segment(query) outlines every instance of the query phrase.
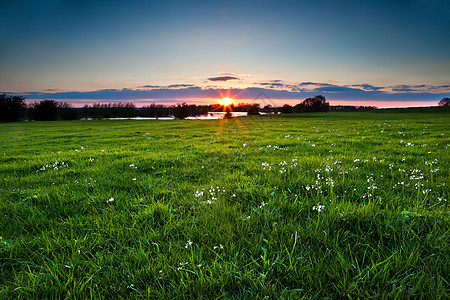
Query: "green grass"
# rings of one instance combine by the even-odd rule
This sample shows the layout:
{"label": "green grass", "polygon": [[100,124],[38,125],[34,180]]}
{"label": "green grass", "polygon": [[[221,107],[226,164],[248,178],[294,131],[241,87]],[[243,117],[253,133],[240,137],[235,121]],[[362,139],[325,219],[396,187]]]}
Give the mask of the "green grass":
{"label": "green grass", "polygon": [[250,117],[227,120],[181,121],[149,120],[36,122],[0,124],[0,299],[62,298],[165,298],[291,298],[408,298],[444,299],[449,297],[449,211],[448,196],[449,174],[449,114],[445,109],[429,113],[418,111],[399,113],[395,111],[355,113],[337,113]]}

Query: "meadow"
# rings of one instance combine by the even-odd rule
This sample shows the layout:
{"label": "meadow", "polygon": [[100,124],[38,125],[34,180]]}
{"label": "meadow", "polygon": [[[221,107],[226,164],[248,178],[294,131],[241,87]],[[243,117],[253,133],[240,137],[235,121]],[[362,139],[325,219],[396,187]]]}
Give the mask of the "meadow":
{"label": "meadow", "polygon": [[405,298],[448,299],[449,295],[449,132],[449,109],[438,108],[427,110],[355,112],[243,117],[227,120],[119,120],[0,123],[0,299],[111,298],[121,299],[138,298],[206,298],[290,299],[307,298]]}

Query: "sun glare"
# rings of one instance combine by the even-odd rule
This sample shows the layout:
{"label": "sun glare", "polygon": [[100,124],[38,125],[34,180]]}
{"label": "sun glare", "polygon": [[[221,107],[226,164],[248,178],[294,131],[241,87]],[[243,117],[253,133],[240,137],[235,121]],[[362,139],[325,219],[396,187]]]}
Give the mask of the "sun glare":
{"label": "sun glare", "polygon": [[221,99],[219,100],[221,101],[219,101],[221,105],[228,106],[232,104],[233,104],[233,99],[229,98],[230,97],[226,97]]}

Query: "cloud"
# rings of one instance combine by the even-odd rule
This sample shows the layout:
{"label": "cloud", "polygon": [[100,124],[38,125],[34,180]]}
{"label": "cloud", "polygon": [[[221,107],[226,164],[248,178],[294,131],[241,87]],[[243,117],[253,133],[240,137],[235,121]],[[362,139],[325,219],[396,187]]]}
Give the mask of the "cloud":
{"label": "cloud", "polygon": [[433,94],[442,94],[449,93],[450,89],[450,85],[428,85],[424,84],[412,85],[377,86],[366,83],[349,85],[342,85],[319,82],[304,82],[293,84],[281,83],[281,80],[271,80],[263,82],[257,82],[253,83],[268,89],[281,90],[279,89],[295,92],[303,93],[307,92],[320,93],[327,93],[341,96],[342,95],[351,97],[356,95],[360,96],[369,97],[367,96],[374,97],[375,96],[386,97],[385,94],[393,93],[400,97],[400,93],[414,94],[418,93]]}
{"label": "cloud", "polygon": [[[286,90],[292,92],[314,92],[318,93],[327,92],[335,92],[352,91],[356,89],[345,85],[341,86],[328,83],[308,82],[303,82],[296,84],[291,84],[281,83],[281,80],[271,80],[266,82],[257,82],[256,84],[263,86],[266,88],[275,89],[279,90],[280,89]],[[360,87],[362,85],[354,85]]]}
{"label": "cloud", "polygon": [[58,89],[45,89],[42,91],[49,92],[55,92],[62,91],[64,90]]}
{"label": "cloud", "polygon": [[301,82],[303,83],[299,83],[298,86],[317,86],[321,87],[330,86],[334,86],[331,84],[325,83],[309,82]]}
{"label": "cloud", "polygon": [[185,88],[196,87],[195,85],[191,84],[171,84],[173,85],[169,85],[168,88]]}
{"label": "cloud", "polygon": [[269,89],[278,89],[276,90],[284,89],[291,90],[290,86],[286,84],[283,80],[269,80],[265,81],[256,81],[252,83],[256,85],[262,86]]}
{"label": "cloud", "polygon": [[232,76],[217,76],[219,77],[215,77],[207,78],[207,80],[212,81],[223,81],[236,80],[240,80],[240,78]]}
{"label": "cloud", "polygon": [[148,85],[138,86],[138,89],[141,88],[161,89],[162,88],[174,89],[181,88],[195,87],[195,85],[191,84],[172,84],[167,86],[153,85]]}
{"label": "cloud", "polygon": [[390,86],[391,90],[394,92],[428,92],[433,93],[448,92],[450,89],[450,85],[442,85],[438,86],[421,84],[422,85],[400,85]]}
{"label": "cloud", "polygon": [[229,76],[241,78],[244,77],[248,78],[255,77],[263,77],[263,75],[253,74],[244,74],[246,73],[240,74],[229,72],[219,72],[218,75],[225,76]]}
{"label": "cloud", "polygon": [[427,85],[394,85],[396,86],[392,86],[392,91],[405,92],[416,91],[424,88]]}
{"label": "cloud", "polygon": [[318,87],[320,88],[316,88],[312,91],[321,92],[332,92],[330,93],[341,92],[358,91],[361,89],[357,89],[345,86],[329,85],[328,86]]}
{"label": "cloud", "polygon": [[384,87],[378,87],[368,84],[360,84],[358,85],[350,85],[353,87],[359,87],[365,90],[374,91],[380,90],[386,88]]}
{"label": "cloud", "polygon": [[450,85],[399,85],[388,87],[376,87],[369,84],[339,85],[333,85],[328,83],[304,82],[297,84],[284,84],[279,81],[258,82],[260,86],[254,87],[225,89],[214,86],[202,87],[191,84],[174,84],[166,86],[153,86],[147,89],[148,85],[142,86],[135,89],[124,88],[120,89],[104,89],[85,92],[69,91],[49,92],[37,92],[21,93],[29,100],[51,99],[73,103],[116,102],[122,101],[167,103],[186,101],[198,101],[202,99],[207,102],[211,102],[225,94],[229,94],[236,99],[246,101],[252,101],[258,98],[262,93],[274,101],[281,100],[300,101],[306,98],[321,95],[325,96],[327,100],[332,100],[363,101],[401,101],[405,102],[418,101],[429,101],[431,105],[436,105],[439,100],[445,97],[449,97],[450,91]]}
{"label": "cloud", "polygon": [[144,86],[139,86],[139,88],[159,88],[162,86],[156,85],[142,85]]}
{"label": "cloud", "polygon": [[258,84],[265,86],[278,87],[286,86],[282,83],[274,82],[263,82],[261,83]]}

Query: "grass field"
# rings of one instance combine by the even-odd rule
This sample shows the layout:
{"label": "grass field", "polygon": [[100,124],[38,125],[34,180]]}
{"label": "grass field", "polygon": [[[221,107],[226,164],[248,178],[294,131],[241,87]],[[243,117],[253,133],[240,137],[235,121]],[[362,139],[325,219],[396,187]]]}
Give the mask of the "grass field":
{"label": "grass field", "polygon": [[414,110],[403,113],[396,111],[308,114],[281,116],[247,117],[228,120],[150,120],[33,122],[0,124],[0,299],[64,298],[247,298],[252,299],[295,298],[404,298],[449,299],[449,128],[450,120],[448,110],[430,110]]}

